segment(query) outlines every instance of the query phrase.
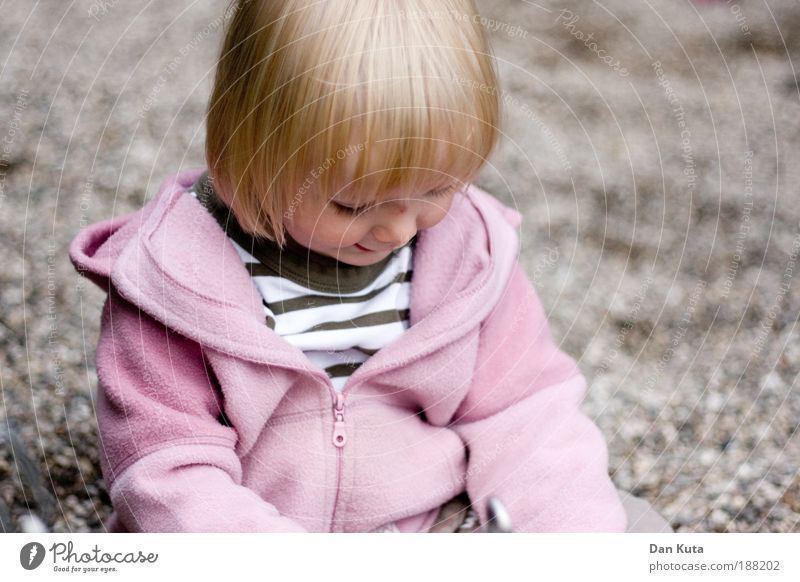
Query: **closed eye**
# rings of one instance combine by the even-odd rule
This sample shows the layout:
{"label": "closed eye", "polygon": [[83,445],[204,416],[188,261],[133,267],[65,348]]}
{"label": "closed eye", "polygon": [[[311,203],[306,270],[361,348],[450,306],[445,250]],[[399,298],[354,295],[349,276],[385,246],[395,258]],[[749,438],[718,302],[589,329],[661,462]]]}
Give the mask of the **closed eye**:
{"label": "closed eye", "polygon": [[358,214],[369,209],[371,205],[364,206],[358,207],[352,207],[346,206],[336,202],[333,202],[332,205],[334,210],[342,214],[351,215]]}
{"label": "closed eye", "polygon": [[[334,201],[332,205],[335,211],[342,214],[349,215],[359,214],[370,209],[374,204],[356,207],[347,206]],[[456,189],[457,184],[452,184],[450,185],[432,190],[426,193],[426,196],[434,197],[438,197],[450,194]]]}
{"label": "closed eye", "polygon": [[429,191],[426,195],[433,196],[441,196],[449,194],[455,190],[458,184],[451,184],[444,187]]}

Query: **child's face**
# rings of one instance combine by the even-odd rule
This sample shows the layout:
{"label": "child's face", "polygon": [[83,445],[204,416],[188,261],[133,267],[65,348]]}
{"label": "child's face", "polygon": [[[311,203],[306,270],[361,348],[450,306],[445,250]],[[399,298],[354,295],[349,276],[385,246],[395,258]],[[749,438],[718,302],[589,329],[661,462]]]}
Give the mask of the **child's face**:
{"label": "child's face", "polygon": [[364,266],[376,263],[383,259],[394,249],[405,245],[418,231],[432,227],[445,217],[451,205],[457,186],[429,192],[395,193],[367,207],[355,208],[353,203],[349,202],[343,193],[323,202],[303,200],[289,217],[284,220],[284,228],[294,240],[309,249],[351,265]]}
{"label": "child's face", "polygon": [[[411,192],[406,189],[399,189],[374,198],[371,203],[358,207],[346,188],[327,196],[305,196],[283,222],[286,231],[298,243],[316,252],[355,266],[365,266],[379,262],[395,249],[406,244],[421,230],[433,227],[447,215],[460,182],[454,177],[448,181],[439,169],[446,167],[447,144],[442,143],[429,171],[432,182],[449,185],[430,190]],[[386,159],[387,153],[383,148],[388,141],[371,144],[372,155],[367,154],[367,170],[363,178],[366,191],[376,191],[382,175],[380,161]],[[344,162],[345,175],[354,176],[358,157],[352,154]],[[356,130],[353,135],[361,135]]]}

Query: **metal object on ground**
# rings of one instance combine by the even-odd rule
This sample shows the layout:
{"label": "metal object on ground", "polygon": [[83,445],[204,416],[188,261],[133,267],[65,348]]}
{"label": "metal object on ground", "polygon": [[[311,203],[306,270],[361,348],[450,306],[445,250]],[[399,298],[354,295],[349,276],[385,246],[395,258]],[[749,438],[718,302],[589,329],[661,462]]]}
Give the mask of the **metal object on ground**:
{"label": "metal object on ground", "polygon": [[512,525],[510,515],[500,500],[496,496],[491,496],[487,502],[487,510],[488,522],[485,531],[488,533],[512,533]]}

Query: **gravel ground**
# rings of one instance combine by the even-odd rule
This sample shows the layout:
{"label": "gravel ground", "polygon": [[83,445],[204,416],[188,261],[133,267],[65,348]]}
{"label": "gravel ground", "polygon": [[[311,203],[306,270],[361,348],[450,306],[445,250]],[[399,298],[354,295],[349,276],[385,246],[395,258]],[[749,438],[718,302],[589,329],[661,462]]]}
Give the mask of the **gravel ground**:
{"label": "gravel ground", "polygon": [[[506,112],[504,141],[478,183],[524,213],[522,259],[550,314],[552,330],[591,381],[586,408],[608,438],[614,483],[649,500],[682,532],[800,532],[800,420],[797,268],[800,234],[798,141],[800,137],[800,90],[794,64],[800,54],[800,4],[796,1],[688,3],[684,0],[540,3],[479,0],[498,58]],[[24,518],[32,510],[52,532],[100,531],[110,505],[99,471],[93,403],[95,346],[103,293],[75,274],[65,254],[68,243],[83,225],[136,209],[153,196],[161,179],[178,168],[202,165],[204,108],[223,21],[224,2],[45,1],[9,5],[0,21],[2,116],[0,123],[0,252],[5,259],[0,278],[0,523],[6,532],[36,527]]]}

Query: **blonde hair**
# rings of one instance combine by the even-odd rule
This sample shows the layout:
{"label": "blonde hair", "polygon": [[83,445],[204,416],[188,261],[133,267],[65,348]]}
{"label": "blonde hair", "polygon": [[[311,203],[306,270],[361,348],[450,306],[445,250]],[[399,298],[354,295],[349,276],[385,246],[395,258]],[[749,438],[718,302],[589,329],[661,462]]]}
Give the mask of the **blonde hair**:
{"label": "blonde hair", "polygon": [[396,189],[431,189],[454,183],[465,185],[477,174],[497,141],[499,106],[494,67],[484,31],[472,0],[242,0],[231,5],[232,18],[226,32],[208,109],[206,159],[215,189],[245,231],[285,244],[283,223],[305,196],[328,198],[346,185],[349,201],[373,201]]}

